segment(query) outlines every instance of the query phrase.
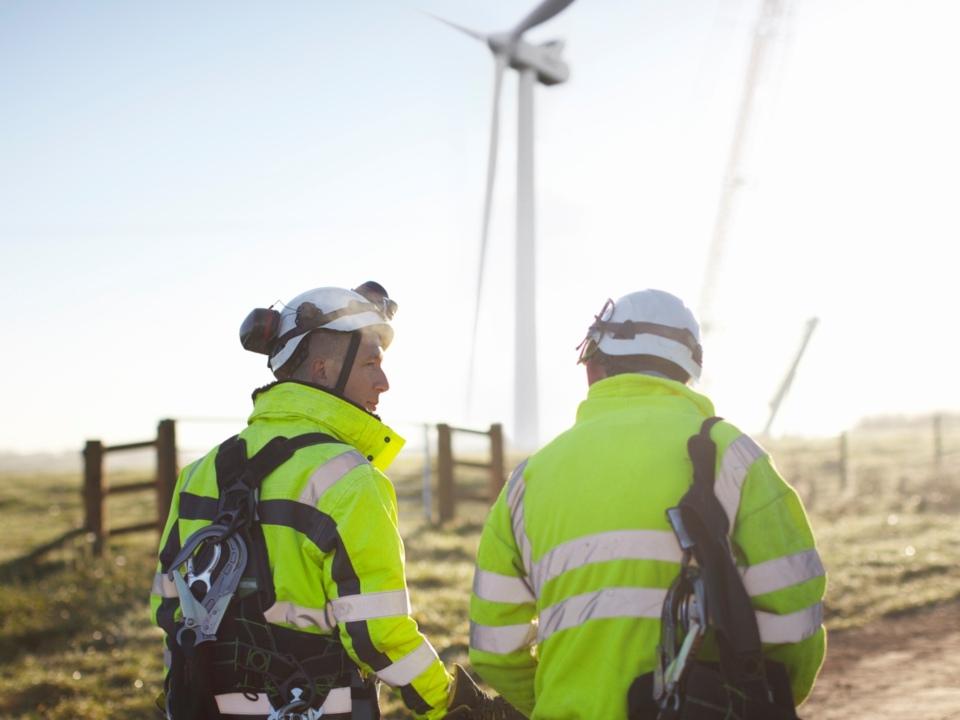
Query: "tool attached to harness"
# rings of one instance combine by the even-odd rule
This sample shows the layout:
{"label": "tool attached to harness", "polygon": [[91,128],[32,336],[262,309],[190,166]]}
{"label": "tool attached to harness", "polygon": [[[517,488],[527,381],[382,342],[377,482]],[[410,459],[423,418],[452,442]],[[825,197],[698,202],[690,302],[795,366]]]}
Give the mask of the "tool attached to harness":
{"label": "tool attached to harness", "polygon": [[[228,528],[220,524],[214,524],[193,534],[174,560],[168,575],[176,586],[184,621],[176,636],[176,643],[184,648],[215,640],[217,631],[234,596],[247,563],[248,553],[246,544],[236,535],[228,535]],[[195,559],[210,549],[212,554],[202,572],[196,573]],[[194,591],[194,586],[199,584],[205,586]],[[224,545],[227,555],[223,557]],[[195,592],[203,598],[199,600]]]}
{"label": "tool attached to harness", "polygon": [[[628,692],[628,717],[632,720],[797,720],[785,667],[763,659],[759,632],[750,599],[733,558],[729,539],[730,527],[727,517],[714,492],[717,448],[709,433],[720,418],[712,417],[703,422],[699,433],[688,440],[688,452],[693,465],[693,483],[676,507],[667,510],[667,518],[683,553],[680,572],[665,596],[661,619],[661,634],[655,671],[635,679]],[[720,663],[702,662],[697,655],[709,633],[715,640]]]}
{"label": "tool attached to harness", "polygon": [[[653,697],[659,707],[668,712],[678,712],[681,705],[680,684],[685,678],[690,664],[696,656],[705,636],[709,621],[709,609],[706,596],[706,589],[698,568],[692,560],[692,553],[695,543],[683,525],[679,508],[672,508],[667,511],[668,519],[680,544],[683,554],[680,574],[667,592],[661,615],[661,641],[657,650],[658,664],[654,672]],[[677,629],[681,627],[685,635],[681,643]]]}
{"label": "tool attached to harness", "polygon": [[302,448],[337,440],[319,432],[289,438],[277,437],[248,459],[245,441],[236,435],[220,445],[216,458],[218,495],[216,511],[208,516],[212,523],[191,534],[165,570],[176,587],[182,619],[167,634],[172,661],[166,688],[168,719],[189,720],[219,716],[214,695],[233,692],[266,694],[271,707],[270,720],[289,720],[320,717],[323,702],[332,687],[365,683],[336,636],[306,634],[268,623],[264,613],[276,600],[266,546],[258,513],[260,486],[263,480]]}

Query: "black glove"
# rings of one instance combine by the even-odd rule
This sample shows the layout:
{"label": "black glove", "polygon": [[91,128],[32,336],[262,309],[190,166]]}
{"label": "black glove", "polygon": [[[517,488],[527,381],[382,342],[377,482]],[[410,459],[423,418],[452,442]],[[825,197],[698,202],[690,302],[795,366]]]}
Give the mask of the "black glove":
{"label": "black glove", "polygon": [[492,697],[484,692],[461,666],[454,664],[454,680],[449,692],[448,709],[445,718],[452,720],[527,720],[525,716],[501,697]]}

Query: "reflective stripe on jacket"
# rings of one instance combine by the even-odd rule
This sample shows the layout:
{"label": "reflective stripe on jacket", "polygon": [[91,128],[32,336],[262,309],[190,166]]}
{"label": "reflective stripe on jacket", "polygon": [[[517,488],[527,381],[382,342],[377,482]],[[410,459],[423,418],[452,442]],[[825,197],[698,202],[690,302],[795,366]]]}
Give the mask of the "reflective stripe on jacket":
{"label": "reflective stripe on jacket", "polygon": [[[410,613],[405,577],[403,544],[397,528],[397,506],[394,488],[383,472],[402,447],[404,440],[372,415],[321,390],[295,382],[281,382],[257,393],[247,429],[241,433],[251,457],[271,439],[322,431],[342,441],[303,448],[262,483],[259,510],[276,592],[276,602],[264,613],[269,622],[306,633],[321,634],[337,631],[351,659],[399,691],[406,705],[418,717],[438,718],[444,715],[450,678],[432,646],[419,631]],[[181,472],[160,547],[160,559],[151,597],[152,617],[160,627],[168,626],[178,602],[174,584],[160,572],[160,564],[169,563],[189,535],[208,524],[216,508],[216,449]]]}
{"label": "reflective stripe on jacket", "polygon": [[[664,513],[678,502],[693,480],[686,442],[714,412],[711,401],[680,383],[647,375],[622,374],[596,382],[579,408],[576,424],[516,469],[488,515],[479,547],[471,606],[470,660],[476,671],[493,687],[532,718],[625,718],[627,688],[635,677],[654,670],[664,593],[678,573],[681,553]],[[808,695],[823,658],[825,642],[821,611],[826,578],[802,504],[793,489],[780,477],[762,447],[725,421],[711,431],[718,448],[716,493],[731,522],[732,547],[754,607],[766,657],[786,664],[797,704]]]}

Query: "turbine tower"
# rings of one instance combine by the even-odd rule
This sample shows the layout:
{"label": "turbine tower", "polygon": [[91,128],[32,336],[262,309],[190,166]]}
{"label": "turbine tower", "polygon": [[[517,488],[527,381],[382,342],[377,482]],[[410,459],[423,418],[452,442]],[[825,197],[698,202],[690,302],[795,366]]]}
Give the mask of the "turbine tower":
{"label": "turbine tower", "polygon": [[509,67],[518,72],[518,123],[516,209],[516,286],[514,411],[513,442],[520,449],[533,449],[538,445],[539,430],[537,356],[536,348],[534,168],[533,92],[535,84],[554,85],[562,83],[569,78],[569,68],[561,58],[563,42],[551,41],[537,45],[524,41],[523,34],[532,28],[547,21],[570,5],[574,0],[544,0],[513,28],[507,32],[484,34],[440,18],[436,19],[488,45],[495,59],[493,105],[476,290],[476,296],[468,374],[468,394],[473,381],[478,322],[496,171],[499,128],[500,98],[505,70]]}

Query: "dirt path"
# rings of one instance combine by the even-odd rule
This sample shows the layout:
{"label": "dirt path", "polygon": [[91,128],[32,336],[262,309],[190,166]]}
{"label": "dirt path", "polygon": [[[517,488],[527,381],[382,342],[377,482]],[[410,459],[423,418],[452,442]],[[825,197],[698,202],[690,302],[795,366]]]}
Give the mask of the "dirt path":
{"label": "dirt path", "polygon": [[801,709],[804,720],[870,720],[874,718],[921,720],[960,720],[960,601],[948,605],[900,617],[885,619],[865,628],[830,635],[827,658],[813,694]]}

